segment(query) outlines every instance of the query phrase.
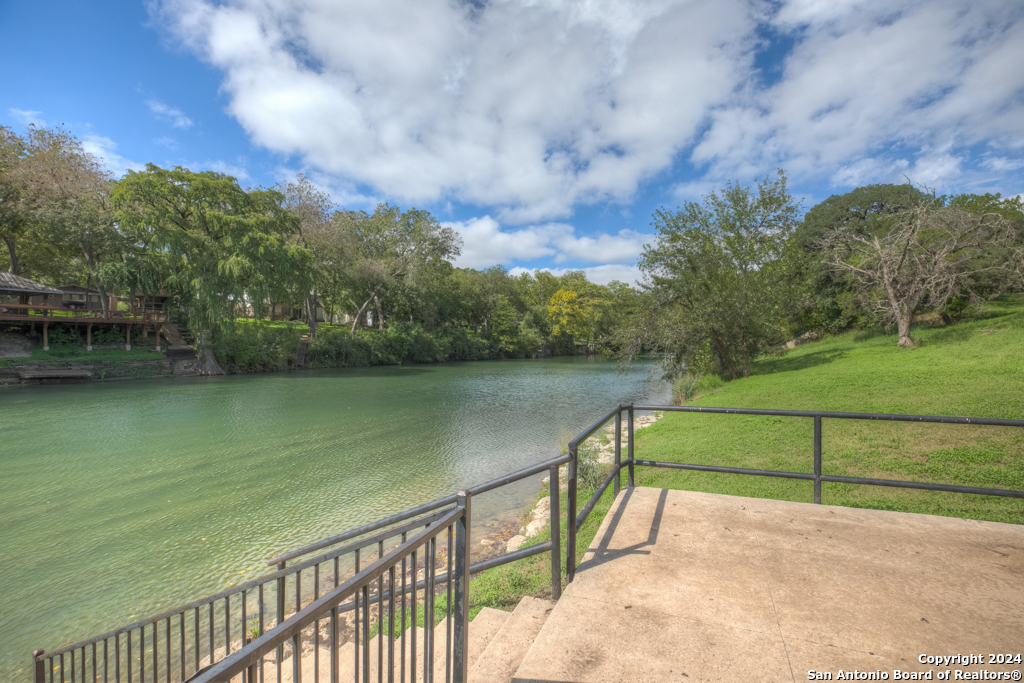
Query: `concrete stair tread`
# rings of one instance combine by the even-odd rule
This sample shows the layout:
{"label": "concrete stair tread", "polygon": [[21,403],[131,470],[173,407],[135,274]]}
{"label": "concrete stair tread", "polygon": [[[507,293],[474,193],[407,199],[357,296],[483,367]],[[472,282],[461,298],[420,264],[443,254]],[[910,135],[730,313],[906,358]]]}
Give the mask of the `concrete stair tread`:
{"label": "concrete stair tread", "polygon": [[531,597],[524,597],[504,622],[470,669],[469,678],[470,683],[510,683],[554,606],[550,601]]}
{"label": "concrete stair tread", "polygon": [[[511,616],[511,613],[484,607],[470,623],[469,642],[469,658],[471,663],[478,660],[494,636]],[[447,620],[443,620],[435,626],[434,633],[434,681],[443,681],[445,674],[445,644]],[[350,681],[354,673],[355,644],[349,640],[338,649],[339,681]],[[401,649],[404,643],[406,655],[406,680],[410,680],[411,648],[411,628],[405,631],[404,638],[395,640],[394,662],[395,680],[400,680],[401,662]],[[377,679],[379,635],[370,639],[370,680]],[[416,627],[417,664],[417,680],[423,680],[422,660],[424,628]],[[303,680],[309,681],[316,680],[313,676],[313,651],[306,651],[303,657]],[[321,672],[329,670],[330,654],[329,645],[321,643],[319,655]],[[286,663],[282,673],[282,683],[288,683],[291,678],[290,664]],[[272,678],[276,678],[276,671],[271,671],[272,667],[266,669]],[[384,645],[384,659],[387,660],[387,641]],[[362,662],[360,662],[360,677],[362,677]],[[275,683],[268,678],[266,683]]]}

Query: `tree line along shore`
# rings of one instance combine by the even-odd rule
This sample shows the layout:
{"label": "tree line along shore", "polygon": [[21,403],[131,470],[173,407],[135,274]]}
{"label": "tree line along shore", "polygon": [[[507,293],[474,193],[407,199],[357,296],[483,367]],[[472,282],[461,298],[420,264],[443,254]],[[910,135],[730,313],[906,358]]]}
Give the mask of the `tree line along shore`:
{"label": "tree line along shore", "polygon": [[[95,293],[105,315],[132,300],[159,306],[176,325],[191,332],[201,373],[256,372],[295,366],[327,367],[605,353],[627,360],[652,352],[662,354],[666,377],[689,377],[683,395],[750,374],[757,359],[786,353],[787,343],[881,325],[896,330],[898,347],[915,346],[914,321],[926,314],[952,326],[998,295],[1024,288],[1024,207],[1020,198],[989,194],[942,195],[910,184],[865,186],[805,208],[791,196],[784,171],[748,186],[735,183],[672,210],[663,207],[651,217],[654,231],[639,260],[641,285],[591,283],[584,271],[511,273],[501,265],[481,270],[454,267],[463,245],[459,234],[426,211],[381,204],[372,212],[342,208],[302,175],[272,188],[243,188],[229,175],[152,165],[114,179],[67,129],[30,127],[23,134],[0,125],[0,234],[9,272],[51,286],[74,285]],[[56,329],[48,358],[78,358],[84,345],[80,327]],[[131,344],[144,354],[153,340],[137,330]],[[31,331],[31,322],[6,323],[0,312],[0,325],[10,331]]]}

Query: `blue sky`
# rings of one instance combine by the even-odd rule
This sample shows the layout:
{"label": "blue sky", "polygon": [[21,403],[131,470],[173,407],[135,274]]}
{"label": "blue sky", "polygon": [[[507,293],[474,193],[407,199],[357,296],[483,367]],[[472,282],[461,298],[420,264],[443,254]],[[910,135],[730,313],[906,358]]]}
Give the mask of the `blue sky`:
{"label": "blue sky", "polygon": [[660,206],[674,207],[735,179],[746,184],[784,167],[805,207],[863,184],[911,180],[943,192],[1024,192],[1024,4],[1016,0],[739,0],[693,1],[443,0],[175,0],[44,3],[7,0],[0,5],[0,37],[12,57],[0,93],[0,124],[63,124],[117,174],[150,163],[232,173],[244,185],[269,186],[303,172],[344,207],[370,209],[381,201],[427,209],[463,234],[462,267],[585,268],[593,280],[634,280],[639,249],[651,239],[650,216]]}

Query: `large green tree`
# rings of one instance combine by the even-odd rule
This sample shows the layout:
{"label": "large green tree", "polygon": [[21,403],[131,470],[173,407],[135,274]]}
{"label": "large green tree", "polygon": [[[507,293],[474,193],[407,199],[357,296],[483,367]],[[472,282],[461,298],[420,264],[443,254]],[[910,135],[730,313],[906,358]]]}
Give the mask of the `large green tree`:
{"label": "large green tree", "polygon": [[243,190],[232,177],[214,172],[195,173],[180,167],[168,170],[149,164],[144,172],[129,171],[118,184],[113,197],[121,227],[133,242],[147,244],[146,259],[161,276],[164,286],[175,294],[179,307],[187,315],[189,326],[196,332],[206,373],[222,372],[215,361],[210,344],[213,334],[233,318],[239,306],[247,300],[259,313],[266,301],[286,300],[297,291],[309,291],[310,251],[293,243],[301,220],[283,206],[284,195],[274,190]]}
{"label": "large green tree", "polygon": [[759,355],[784,341],[788,333],[787,320],[799,297],[795,284],[797,257],[793,242],[798,207],[787,190],[785,176],[781,170],[776,180],[764,179],[753,188],[730,182],[723,191],[706,194],[702,203],[690,202],[676,211],[658,210],[652,223],[658,232],[654,243],[646,246],[639,267],[647,277],[650,307],[632,326],[632,340],[624,347],[627,357],[645,348],[671,352],[674,362],[694,366],[709,347],[722,369],[733,377],[749,376],[751,362]]}
{"label": "large green tree", "polygon": [[57,250],[65,261],[78,261],[84,271],[83,279],[99,291],[104,312],[108,310],[108,281],[116,277],[111,272],[119,270],[120,256],[125,246],[122,234],[117,228],[110,194],[114,181],[99,159],[86,152],[77,138],[61,128],[30,128],[24,140],[24,151],[10,173],[20,187],[20,202],[36,225],[33,235],[34,239],[44,241]]}
{"label": "large green tree", "polygon": [[942,206],[941,200],[929,199],[868,230],[855,226],[839,227],[822,239],[822,251],[836,270],[846,274],[855,284],[862,300],[885,324],[897,326],[899,347],[914,346],[910,333],[914,315],[925,306],[942,311],[953,298],[964,297],[971,303],[980,304],[1022,281],[1024,270],[1021,243],[1021,222],[1007,219],[998,213],[973,213],[957,206]]}
{"label": "large green tree", "polygon": [[332,219],[343,243],[342,253],[343,281],[356,316],[350,333],[354,336],[356,326],[372,304],[375,321],[380,328],[384,327],[385,313],[380,300],[387,290],[398,286],[438,260],[446,260],[460,253],[461,239],[453,229],[441,226],[429,212],[413,209],[403,212],[397,207],[380,203],[372,215],[362,211],[337,211]]}
{"label": "large green tree", "polygon": [[928,195],[911,185],[876,184],[860,187],[842,195],[832,195],[809,210],[795,232],[795,241],[810,256],[803,261],[803,275],[809,284],[808,295],[801,312],[800,326],[827,332],[837,332],[855,323],[864,316],[848,278],[828,264],[823,238],[838,229],[860,234],[868,234],[879,230],[898,213],[906,210],[928,199]]}

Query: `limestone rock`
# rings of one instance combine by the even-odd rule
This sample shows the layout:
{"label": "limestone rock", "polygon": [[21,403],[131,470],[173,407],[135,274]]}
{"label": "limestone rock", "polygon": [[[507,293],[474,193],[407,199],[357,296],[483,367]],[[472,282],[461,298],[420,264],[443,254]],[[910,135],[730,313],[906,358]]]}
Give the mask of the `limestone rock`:
{"label": "limestone rock", "polygon": [[507,541],[506,546],[506,552],[510,553],[520,549],[523,543],[527,540],[525,536],[521,535],[516,535]]}

